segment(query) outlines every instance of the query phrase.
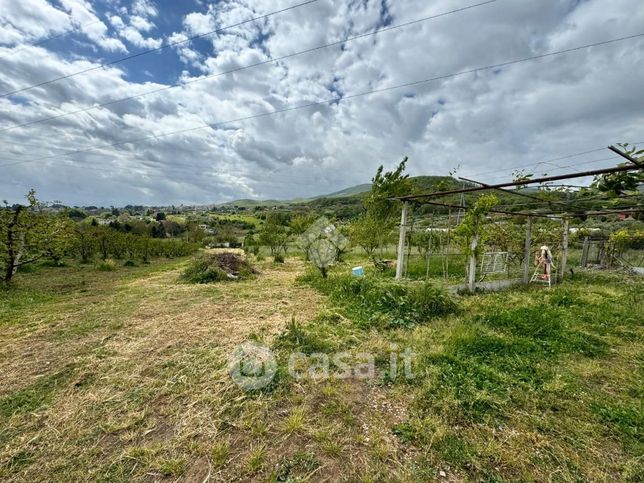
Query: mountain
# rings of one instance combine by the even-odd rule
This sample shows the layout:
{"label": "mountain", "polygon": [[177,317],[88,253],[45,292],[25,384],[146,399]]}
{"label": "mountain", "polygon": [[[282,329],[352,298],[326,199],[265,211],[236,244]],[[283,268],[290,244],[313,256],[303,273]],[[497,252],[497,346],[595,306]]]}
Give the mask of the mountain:
{"label": "mountain", "polygon": [[305,203],[316,200],[330,198],[344,198],[357,196],[370,191],[371,189],[371,183],[363,183],[365,184],[356,185],[339,191],[324,195],[320,195],[309,198],[301,198],[286,200],[265,200],[243,199],[228,202],[218,205],[221,206],[232,206],[248,208],[253,208],[257,206],[283,206],[293,204]]}
{"label": "mountain", "polygon": [[322,195],[311,198],[311,199],[328,198],[335,198],[355,196],[371,191],[371,183],[365,183],[357,185],[335,192],[326,195]]}
{"label": "mountain", "polygon": [[[302,198],[287,200],[264,200],[242,199],[228,202],[218,205],[223,206],[246,208],[253,208],[259,206],[274,206],[281,207],[289,205],[311,203],[322,206],[333,204],[333,200],[347,199],[357,202],[367,194],[371,189],[371,183],[365,183],[353,186],[329,194],[316,196],[309,198]],[[462,184],[453,178],[446,176],[418,176],[410,178],[416,186],[418,192],[426,192],[460,188]]]}

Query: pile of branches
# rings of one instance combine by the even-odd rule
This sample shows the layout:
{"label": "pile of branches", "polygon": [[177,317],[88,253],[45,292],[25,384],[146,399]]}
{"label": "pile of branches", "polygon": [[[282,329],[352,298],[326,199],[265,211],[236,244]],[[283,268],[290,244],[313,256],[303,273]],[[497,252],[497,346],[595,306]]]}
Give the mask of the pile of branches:
{"label": "pile of branches", "polygon": [[222,253],[208,254],[202,255],[191,262],[182,275],[182,279],[191,283],[206,283],[230,280],[240,280],[254,277],[258,272],[243,256],[236,253],[227,252]]}

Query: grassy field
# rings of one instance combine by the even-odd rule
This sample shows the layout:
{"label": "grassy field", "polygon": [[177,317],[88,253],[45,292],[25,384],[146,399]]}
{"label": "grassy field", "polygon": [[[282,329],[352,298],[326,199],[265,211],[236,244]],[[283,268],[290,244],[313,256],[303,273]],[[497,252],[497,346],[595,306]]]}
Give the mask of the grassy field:
{"label": "grassy field", "polygon": [[[485,294],[461,298],[444,310],[445,315],[407,325],[398,324],[380,301],[369,301],[367,295],[347,296],[335,288],[350,267],[340,265],[325,282],[292,257],[285,264],[257,263],[260,273],[255,280],[196,286],[178,282],[187,260],[160,261],[101,273],[92,266],[45,268],[17,275],[15,288],[0,292],[0,370],[0,480],[5,481],[208,481],[295,481],[558,480],[642,480],[644,476],[643,349],[644,283],[623,274],[579,273],[551,291],[535,287],[499,294]],[[292,378],[285,369],[288,356],[295,351],[305,353],[346,351],[359,360],[361,353],[375,354],[375,378]],[[228,377],[227,360],[234,347],[248,338],[271,346],[279,363],[278,375],[267,388],[254,392],[243,391]],[[400,352],[411,348],[413,379],[393,377],[389,368],[390,352]]]}
{"label": "grassy field", "polygon": [[257,228],[262,224],[262,220],[252,215],[240,214],[232,214],[214,213],[210,213],[209,216],[212,220],[216,220],[237,221],[247,223],[253,225]]}

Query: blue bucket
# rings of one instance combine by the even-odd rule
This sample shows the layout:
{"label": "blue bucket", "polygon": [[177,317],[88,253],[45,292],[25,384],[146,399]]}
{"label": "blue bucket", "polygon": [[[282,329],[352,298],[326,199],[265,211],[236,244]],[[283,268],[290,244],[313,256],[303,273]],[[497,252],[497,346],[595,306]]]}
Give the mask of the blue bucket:
{"label": "blue bucket", "polygon": [[355,277],[364,277],[364,270],[362,266],[360,266],[352,268],[352,275]]}

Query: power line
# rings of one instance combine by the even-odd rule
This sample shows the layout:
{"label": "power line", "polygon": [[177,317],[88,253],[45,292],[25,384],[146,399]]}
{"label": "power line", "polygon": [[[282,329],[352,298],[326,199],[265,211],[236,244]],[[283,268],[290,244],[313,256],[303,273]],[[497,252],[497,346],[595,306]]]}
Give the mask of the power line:
{"label": "power line", "polygon": [[577,51],[593,47],[610,44],[644,36],[644,32],[633,35],[617,38],[547,53],[475,68],[391,86],[377,89],[373,89],[354,94],[341,97],[334,97],[327,99],[274,110],[248,116],[241,117],[220,122],[149,135],[144,137],[108,144],[87,149],[76,150],[67,154],[57,154],[1,165],[0,167],[5,167],[71,155],[91,152],[100,149],[130,144],[134,144],[152,139],[156,139],[176,134],[180,134],[240,122],[308,108],[357,98],[372,94],[387,92],[403,88],[419,86],[431,82],[498,68]]}
{"label": "power line", "polygon": [[[603,150],[607,149],[606,146],[594,149],[570,154],[558,157],[535,163],[536,164],[531,163],[526,165],[507,167],[506,170],[511,170],[525,168],[532,166],[537,166],[540,164],[548,164],[552,162],[571,158],[591,153],[603,151]],[[482,176],[489,174],[496,174],[500,171],[498,169],[496,170],[476,173],[468,175],[473,177]],[[644,144],[644,141],[641,142],[629,143],[629,145],[635,145]],[[572,167],[575,165],[568,165],[564,166],[558,166],[558,168],[565,168]]]}
{"label": "power line", "polygon": [[185,86],[206,80],[264,65],[295,57],[301,55],[348,43],[360,39],[403,28],[433,19],[457,13],[496,2],[498,0],[489,0],[484,2],[421,18],[400,24],[353,36],[350,36],[343,39],[293,53],[243,66],[190,80],[155,89],[142,93],[93,105],[85,108],[46,117],[8,127],[1,128],[0,132],[10,131],[19,128],[82,113],[123,102],[143,97],[176,88]]}
{"label": "power line", "polygon": [[[553,172],[564,169],[578,167],[582,165],[593,164],[610,160],[616,160],[620,159],[618,155],[587,161],[565,165],[559,165],[555,168],[548,170],[549,172]],[[555,159],[565,159],[570,158],[584,154],[600,151],[607,149],[605,147],[564,156]],[[532,163],[527,165],[510,167],[504,169],[517,169],[532,166]],[[495,179],[505,178],[505,175],[501,174],[488,179],[496,180]],[[644,144],[644,141],[640,142],[628,144],[636,146],[634,145]],[[499,173],[498,169],[493,171],[489,171],[488,173]],[[477,175],[469,175],[473,177]]]}
{"label": "power line", "polygon": [[460,189],[455,189],[426,193],[400,196],[389,198],[404,201],[415,201],[430,198],[434,198],[463,193],[467,193],[491,190],[501,188],[525,186],[533,184],[544,184],[548,182],[609,174],[633,171],[640,169],[638,166],[624,164],[617,166],[595,170],[557,175],[538,178],[528,178],[490,185],[468,187]]}
{"label": "power line", "polygon": [[[547,171],[554,172],[570,168],[576,168],[582,165],[586,165],[598,163],[600,162],[619,159],[619,156],[611,156],[589,161],[583,161],[578,163],[560,166],[558,168],[554,168]],[[485,179],[492,180],[496,180],[501,178],[505,178],[507,176],[504,174],[499,174],[501,175],[494,176],[490,178]],[[499,171],[494,171],[497,173]]]}
{"label": "power line", "polygon": [[0,99],[6,97],[47,85],[66,79],[71,78],[89,72],[97,70],[145,55],[156,52],[214,34],[255,21],[264,19],[274,15],[288,11],[317,2],[319,0],[308,0],[304,2],[297,4],[260,16],[249,19],[204,33],[200,34],[181,40],[171,42],[156,48],[146,50],[117,59],[102,64],[69,74],[11,91],[0,95]]}

